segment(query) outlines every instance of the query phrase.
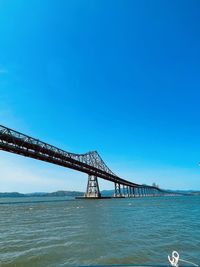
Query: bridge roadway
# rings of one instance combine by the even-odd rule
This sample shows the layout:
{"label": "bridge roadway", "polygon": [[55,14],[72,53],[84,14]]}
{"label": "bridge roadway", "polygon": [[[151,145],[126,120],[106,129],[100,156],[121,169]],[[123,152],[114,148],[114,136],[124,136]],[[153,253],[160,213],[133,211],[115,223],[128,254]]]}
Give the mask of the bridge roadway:
{"label": "bridge roadway", "polygon": [[40,160],[58,165],[79,171],[88,174],[88,182],[85,197],[97,198],[101,197],[97,177],[116,183],[115,184],[115,196],[120,197],[125,195],[129,196],[152,195],[160,195],[173,194],[171,193],[160,189],[156,187],[138,184],[121,178],[112,172],[104,162],[100,156],[97,151],[94,151],[83,154],[70,153],[44,142],[1,125],[0,126],[0,149],[5,151]]}

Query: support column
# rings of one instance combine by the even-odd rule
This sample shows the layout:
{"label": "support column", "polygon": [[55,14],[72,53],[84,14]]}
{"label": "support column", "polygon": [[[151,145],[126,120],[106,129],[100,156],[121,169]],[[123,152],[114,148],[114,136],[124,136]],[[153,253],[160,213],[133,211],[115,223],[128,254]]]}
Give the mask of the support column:
{"label": "support column", "polygon": [[143,197],[143,188],[141,187],[139,188],[140,192],[140,197]]}
{"label": "support column", "polygon": [[130,197],[129,191],[129,187],[127,185],[126,188],[127,197]]}
{"label": "support column", "polygon": [[85,195],[86,198],[101,198],[101,194],[99,188],[97,177],[98,176],[92,175],[88,175],[88,180],[87,189]]}
{"label": "support column", "polygon": [[126,196],[125,191],[125,185],[123,185],[123,196],[125,197]]}
{"label": "support column", "polygon": [[148,196],[147,187],[145,187],[145,196],[147,197]]}
{"label": "support column", "polygon": [[144,187],[144,196],[146,197],[147,196],[146,187]]}
{"label": "support column", "polygon": [[135,199],[136,195],[135,188],[134,187],[132,188],[133,192],[133,196]]}
{"label": "support column", "polygon": [[133,187],[129,187],[130,193],[130,197],[133,197]]}
{"label": "support column", "polygon": [[151,192],[150,188],[147,188],[148,196],[151,196]]}
{"label": "support column", "polygon": [[140,187],[137,188],[138,192],[138,197],[142,196],[141,195]]}
{"label": "support column", "polygon": [[138,192],[138,187],[135,187],[135,191],[134,189],[135,193],[135,197],[139,197]]}
{"label": "support column", "polygon": [[143,186],[142,191],[142,196],[145,197],[145,188]]}
{"label": "support column", "polygon": [[115,192],[114,197],[122,197],[121,192],[121,188],[119,183],[115,183]]}

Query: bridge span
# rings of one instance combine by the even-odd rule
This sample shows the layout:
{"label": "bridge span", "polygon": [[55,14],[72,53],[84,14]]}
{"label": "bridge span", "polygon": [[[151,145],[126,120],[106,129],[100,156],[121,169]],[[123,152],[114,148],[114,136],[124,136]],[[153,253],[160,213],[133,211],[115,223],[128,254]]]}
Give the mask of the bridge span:
{"label": "bridge span", "polygon": [[0,150],[1,150],[40,160],[58,165],[79,171],[88,174],[88,180],[87,187],[85,195],[86,198],[101,198],[101,194],[99,188],[98,182],[98,178],[100,178],[113,182],[115,186],[115,192],[114,197],[130,197],[153,196],[174,195],[174,193],[151,186],[134,183],[130,181],[124,179],[118,176],[110,170],[100,156],[97,151],[92,151],[84,154],[80,154],[70,153],[44,142],[1,125],[0,126]]}

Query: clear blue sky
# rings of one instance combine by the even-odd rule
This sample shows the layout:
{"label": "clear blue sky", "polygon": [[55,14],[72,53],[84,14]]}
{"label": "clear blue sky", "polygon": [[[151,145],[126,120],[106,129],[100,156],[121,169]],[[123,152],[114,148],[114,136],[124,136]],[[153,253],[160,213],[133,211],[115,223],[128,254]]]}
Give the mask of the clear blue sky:
{"label": "clear blue sky", "polygon": [[[181,189],[200,189],[200,169],[198,165],[200,156],[200,1],[169,1],[85,0],[34,1],[18,0],[1,0],[0,5],[0,123],[45,141],[71,152],[82,153],[92,150],[97,150],[112,170],[122,177],[140,183],[158,183],[162,188]],[[56,166],[0,151],[0,191],[18,191],[22,192],[41,191],[53,191],[58,189],[85,190],[87,177],[83,174]],[[111,183],[101,181],[101,189],[114,188]]]}

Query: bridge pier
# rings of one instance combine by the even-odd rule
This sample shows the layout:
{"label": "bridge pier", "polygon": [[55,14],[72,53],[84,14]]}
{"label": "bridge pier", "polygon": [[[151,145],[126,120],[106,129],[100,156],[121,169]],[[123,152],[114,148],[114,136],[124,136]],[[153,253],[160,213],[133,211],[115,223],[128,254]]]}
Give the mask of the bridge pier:
{"label": "bridge pier", "polygon": [[137,187],[138,197],[142,196],[141,195],[140,187]]}
{"label": "bridge pier", "polygon": [[135,199],[136,196],[135,187],[132,187],[133,196]]}
{"label": "bridge pier", "polygon": [[115,192],[114,197],[122,197],[121,191],[121,187],[120,183],[116,183],[115,181]]}
{"label": "bridge pier", "polygon": [[130,197],[129,188],[129,186],[126,186],[126,196],[129,197]]}
{"label": "bridge pier", "polygon": [[135,197],[134,188],[135,187],[131,187],[131,197]]}
{"label": "bridge pier", "polygon": [[85,194],[85,198],[101,198],[101,194],[99,188],[97,177],[98,176],[92,175],[88,175],[88,180],[87,189]]}
{"label": "bridge pier", "polygon": [[133,197],[133,187],[129,186],[130,196],[131,197]]}
{"label": "bridge pier", "polygon": [[144,196],[147,197],[147,189],[148,188],[144,187]]}

